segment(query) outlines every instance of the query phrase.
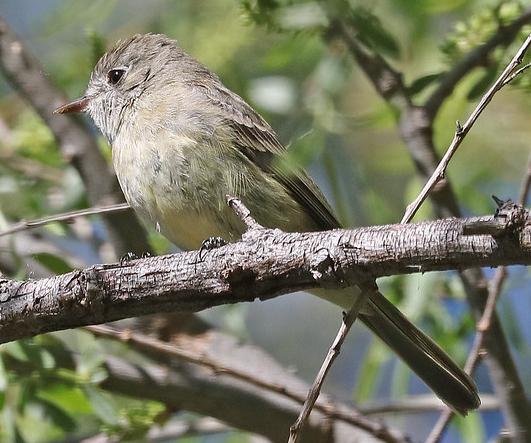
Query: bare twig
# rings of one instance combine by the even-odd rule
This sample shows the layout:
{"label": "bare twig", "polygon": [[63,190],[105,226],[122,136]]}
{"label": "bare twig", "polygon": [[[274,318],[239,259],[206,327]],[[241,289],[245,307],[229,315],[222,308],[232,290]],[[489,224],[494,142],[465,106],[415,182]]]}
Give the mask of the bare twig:
{"label": "bare twig", "polygon": [[[482,357],[482,352],[485,335],[495,310],[496,302],[501,292],[502,286],[507,274],[505,267],[499,267],[496,271],[489,294],[484,312],[480,320],[477,324],[477,332],[468,358],[465,365],[464,369],[467,374],[472,374],[476,367]],[[452,418],[455,414],[451,409],[446,408],[440,416],[426,440],[426,443],[435,443],[439,442]]]}
{"label": "bare twig", "polygon": [[444,178],[448,164],[459,147],[464,138],[468,133],[478,118],[497,92],[506,84],[506,80],[514,74],[516,69],[522,62],[523,57],[531,44],[531,34],[529,34],[525,41],[521,46],[511,61],[488,91],[484,95],[463,126],[457,121],[457,128],[453,139],[447,151],[439,163],[439,164],[422,190],[415,200],[408,206],[400,223],[405,223],[409,222],[426,199],[431,191],[440,180]]}
{"label": "bare twig", "polygon": [[523,73],[528,69],[531,67],[531,63],[527,63],[527,64],[517,70],[510,76],[504,81],[502,86],[504,86],[512,81],[517,77]]}
{"label": "bare twig", "polygon": [[[482,316],[476,325],[477,332],[468,358],[464,369],[467,374],[472,374],[479,363],[484,354],[484,346],[486,334],[491,326],[495,313],[496,304],[501,292],[503,284],[507,276],[507,267],[501,266],[497,270],[490,284],[490,288],[489,293]],[[425,443],[438,443],[442,437],[451,420],[455,414],[451,409],[446,408],[437,421]],[[526,174],[522,183],[519,199],[519,204],[524,205],[527,199],[529,192],[531,180],[531,155],[530,155]]]}
{"label": "bare twig", "polygon": [[[416,414],[426,412],[446,411],[448,408],[442,401],[432,394],[422,394],[418,395],[413,395],[394,400],[379,401],[358,407],[359,411],[366,415],[401,414]],[[499,409],[499,402],[495,395],[481,394],[481,404],[477,410],[483,411]]]}
{"label": "bare twig", "polygon": [[235,213],[245,224],[248,230],[263,229],[263,228],[252,216],[251,212],[242,202],[239,198],[230,195],[226,195],[226,200],[228,205]]}
{"label": "bare twig", "polygon": [[91,215],[118,212],[130,209],[129,203],[119,203],[121,204],[116,204],[77,210],[26,221],[24,220],[14,224],[4,231],[0,231],[0,237],[35,228],[41,227],[54,222],[64,222],[68,223],[77,218]]}
{"label": "bare twig", "polygon": [[308,396],[296,421],[290,428],[290,433],[288,443],[295,443],[299,440],[303,428],[318,397],[325,379],[334,361],[340,353],[340,349],[349,331],[365,301],[364,294],[360,294],[355,300],[353,305],[349,311],[343,315],[343,320],[341,326],[313,383],[308,394]]}

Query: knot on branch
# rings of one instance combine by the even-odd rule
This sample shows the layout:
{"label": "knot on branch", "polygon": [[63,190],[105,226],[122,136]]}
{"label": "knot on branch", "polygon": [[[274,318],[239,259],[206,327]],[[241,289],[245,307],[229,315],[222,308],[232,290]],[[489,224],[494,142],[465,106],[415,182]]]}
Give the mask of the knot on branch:
{"label": "knot on branch", "polygon": [[241,266],[236,267],[228,270],[222,274],[222,278],[226,280],[232,292],[239,297],[241,296],[245,296],[249,297],[253,292],[252,288],[254,283],[256,279],[256,273],[251,269],[245,268]]}
{"label": "knot on branch", "polygon": [[504,223],[506,232],[512,234],[521,231],[526,225],[529,218],[529,211],[522,206],[510,200],[503,201],[494,196],[493,197],[498,206],[495,213],[495,217]]}
{"label": "knot on branch", "polygon": [[493,196],[497,206],[494,217],[481,217],[465,223],[463,226],[463,235],[490,235],[494,237],[515,236],[521,232],[529,222],[530,215],[528,210],[521,205],[515,203],[510,199],[505,201]]}
{"label": "knot on branch", "polygon": [[60,297],[59,301],[63,306],[71,308],[74,307],[82,311],[89,312],[93,315],[96,314],[96,317],[104,322],[104,298],[106,293],[103,282],[98,273],[96,267],[92,267],[82,271],[74,271],[59,293]]}
{"label": "knot on branch", "polygon": [[344,284],[344,277],[338,273],[337,270],[336,264],[329,251],[327,248],[319,248],[311,257],[309,264],[309,271],[315,281],[319,282],[320,286],[337,288],[338,283],[340,284]]}

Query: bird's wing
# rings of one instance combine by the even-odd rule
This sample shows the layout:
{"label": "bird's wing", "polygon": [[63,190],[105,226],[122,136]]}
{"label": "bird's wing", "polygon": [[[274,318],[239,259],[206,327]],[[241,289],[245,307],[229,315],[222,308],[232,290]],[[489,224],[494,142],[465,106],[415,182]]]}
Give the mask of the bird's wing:
{"label": "bird's wing", "polygon": [[302,168],[288,168],[282,160],[287,151],[278,139],[274,131],[264,119],[240,97],[219,83],[214,89],[199,85],[209,102],[221,110],[223,118],[232,129],[235,145],[256,165],[274,177],[289,191],[315,222],[319,228],[325,230],[337,228],[341,226],[324,196],[319,189]]}

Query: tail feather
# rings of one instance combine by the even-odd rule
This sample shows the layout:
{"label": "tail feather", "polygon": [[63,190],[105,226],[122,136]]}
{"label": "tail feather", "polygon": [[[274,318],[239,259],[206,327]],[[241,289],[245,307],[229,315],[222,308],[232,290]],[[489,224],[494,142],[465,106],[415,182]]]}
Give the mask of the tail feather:
{"label": "tail feather", "polygon": [[475,384],[467,374],[432,340],[415,326],[390,302],[381,293],[373,292],[367,295],[367,303],[359,317],[365,324],[397,354],[401,357],[410,368],[449,406],[461,415],[466,415],[467,411],[479,407],[480,401]]}

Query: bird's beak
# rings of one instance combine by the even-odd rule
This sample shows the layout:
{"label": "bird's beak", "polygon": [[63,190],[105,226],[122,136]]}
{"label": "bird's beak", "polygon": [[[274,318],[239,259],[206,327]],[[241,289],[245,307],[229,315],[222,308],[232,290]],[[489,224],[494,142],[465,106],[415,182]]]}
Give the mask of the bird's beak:
{"label": "bird's beak", "polygon": [[91,100],[85,96],[59,107],[53,111],[55,115],[56,114],[76,113],[81,112],[85,112],[87,108],[90,101]]}

